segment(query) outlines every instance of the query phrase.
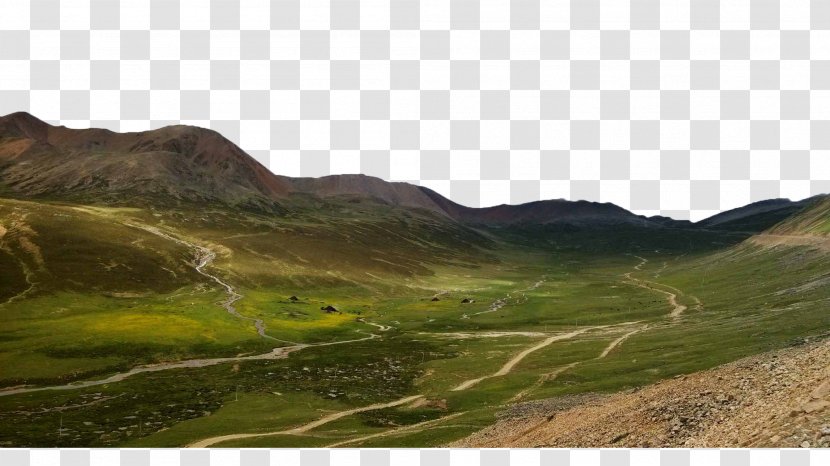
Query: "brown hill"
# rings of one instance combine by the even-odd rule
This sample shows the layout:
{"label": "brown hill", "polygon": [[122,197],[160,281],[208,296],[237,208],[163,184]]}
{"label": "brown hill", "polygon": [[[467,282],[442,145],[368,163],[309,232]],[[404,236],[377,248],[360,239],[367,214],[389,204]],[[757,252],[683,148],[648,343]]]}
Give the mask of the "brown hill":
{"label": "brown hill", "polygon": [[194,201],[221,201],[231,204],[268,204],[285,197],[291,190],[288,180],[275,175],[217,132],[189,126],[172,126],[150,131],[130,133],[117,133],[103,129],[71,129],[60,126],[52,126],[26,113],[16,113],[0,118],[0,179],[7,190],[30,197],[83,199],[92,197],[100,201],[129,199],[138,196],[160,197]]}
{"label": "brown hill", "polygon": [[73,129],[50,125],[26,113],[20,112],[0,117],[0,188],[16,196],[91,202],[133,203],[148,200],[165,205],[170,201],[217,202],[227,205],[275,209],[298,207],[291,199],[308,195],[320,199],[340,197],[366,199],[396,207],[426,210],[464,223],[485,224],[539,224],[560,223],[586,225],[633,223],[649,226],[673,225],[665,219],[650,221],[614,205],[582,201],[551,200],[483,208],[466,207],[453,202],[429,189],[405,183],[393,183],[363,175],[338,175],[319,178],[290,178],[274,174],[231,142],[214,131],[190,126],[175,125],[145,132],[117,133],[102,129]]}
{"label": "brown hill", "polygon": [[454,218],[466,223],[487,224],[515,224],[519,223],[534,224],[564,223],[573,224],[604,224],[627,223],[646,224],[652,226],[657,226],[645,218],[636,215],[614,204],[583,201],[569,201],[561,199],[536,201],[518,205],[508,205],[504,204],[492,207],[478,208],[467,207],[453,202],[426,188],[421,188],[440,208]]}

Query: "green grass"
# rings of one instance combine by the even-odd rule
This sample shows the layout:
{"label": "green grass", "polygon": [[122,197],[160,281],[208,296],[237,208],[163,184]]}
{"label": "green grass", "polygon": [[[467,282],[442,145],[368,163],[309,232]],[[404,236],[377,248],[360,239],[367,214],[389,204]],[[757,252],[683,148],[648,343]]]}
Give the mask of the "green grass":
{"label": "green grass", "polygon": [[[830,274],[824,253],[800,247],[762,248],[740,243],[745,234],[679,230],[644,230],[632,227],[586,231],[547,226],[472,230],[425,213],[396,210],[370,203],[336,201],[278,216],[213,209],[128,209],[0,200],[0,222],[7,231],[0,244],[1,302],[35,285],[23,298],[0,307],[0,385],[47,384],[101,377],[141,364],[197,358],[263,353],[281,344],[258,336],[251,321],[232,316],[218,304],[227,296],[221,287],[192,269],[193,250],[124,223],[150,224],[176,237],[217,251],[209,270],[245,296],[234,305],[243,316],[262,319],[269,335],[282,340],[306,343],[345,341],[376,334],[373,340],[302,349],[281,360],[243,362],[141,374],[113,384],[59,392],[37,392],[0,398],[0,446],[180,446],[208,437],[227,434],[275,432],[311,422],[328,413],[422,393],[432,404],[415,409],[404,406],[344,417],[302,436],[279,435],[226,442],[220,446],[323,446],[463,412],[425,428],[362,441],[353,446],[436,446],[458,439],[492,423],[497,412],[518,393],[535,384],[541,376],[573,362],[578,364],[527,393],[527,400],[587,392],[613,392],[710,367],[827,332],[830,292],[822,280]],[[488,378],[466,391],[452,391],[460,382],[494,373],[518,353],[548,336],[588,326],[613,326],[554,343],[527,356],[507,376]],[[624,283],[624,275],[640,262],[634,254],[650,260],[634,277],[682,290],[677,299],[690,308],[674,321],[665,294]],[[634,321],[650,325],[598,360],[609,343],[636,327],[616,325]],[[474,336],[478,332],[531,332],[535,335]],[[331,304],[343,313],[327,314],[319,308]],[[497,311],[486,312],[497,299],[505,303]],[[368,323],[392,326],[384,332]]]}

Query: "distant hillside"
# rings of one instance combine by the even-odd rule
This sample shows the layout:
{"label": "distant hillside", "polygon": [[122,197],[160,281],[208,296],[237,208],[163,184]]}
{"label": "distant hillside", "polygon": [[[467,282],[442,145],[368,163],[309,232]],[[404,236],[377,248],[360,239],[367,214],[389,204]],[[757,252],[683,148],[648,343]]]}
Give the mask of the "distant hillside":
{"label": "distant hillside", "polygon": [[761,232],[773,226],[800,211],[812,201],[808,199],[798,201],[791,201],[787,199],[770,199],[749,204],[745,206],[723,212],[698,222],[696,226],[707,229],[736,231]]}
{"label": "distant hillside", "polygon": [[[404,183],[393,183],[363,175],[338,175],[319,178],[292,178],[275,175],[231,142],[214,131],[190,126],[170,126],[145,132],[117,133],[102,129],[72,129],[50,125],[26,113],[19,112],[0,118],[0,179],[4,190],[26,198],[44,198],[83,201],[127,203],[150,199],[154,202],[178,201],[217,202],[228,205],[292,209],[294,196],[301,195],[325,199],[334,197],[365,199],[392,206],[425,210],[466,223],[485,224],[546,223],[592,224],[643,223],[644,219],[614,205],[582,201],[574,202],[562,200],[540,201],[516,206],[504,205],[480,209],[461,206],[426,188]],[[664,219],[654,223],[644,222],[652,226],[665,223]]]}
{"label": "distant hillside", "polygon": [[660,217],[644,218],[613,204],[582,201],[546,200],[517,205],[504,205],[482,208],[471,208],[455,203],[428,188],[361,175],[336,175],[319,178],[293,178],[276,175],[217,132],[196,127],[177,125],[144,132],[118,133],[102,129],[73,129],[50,125],[23,111],[0,117],[0,191],[13,197],[62,200],[84,203],[130,205],[147,204],[165,206],[172,202],[188,202],[203,205],[213,204],[275,212],[310,208],[303,200],[310,198],[324,201],[335,198],[370,201],[399,208],[423,210],[464,223],[482,225],[567,225],[580,227],[627,224],[645,227],[701,228],[759,232],[785,219],[802,208],[805,204],[781,199],[761,202],[720,214],[697,224]]}
{"label": "distant hillside", "polygon": [[577,225],[632,223],[654,226],[659,225],[613,204],[584,201],[546,200],[531,202],[519,205],[503,205],[481,208],[470,208],[453,202],[426,188],[420,188],[444,211],[454,218],[466,223],[503,225],[508,224],[542,224],[563,223]]}
{"label": "distant hillside", "polygon": [[234,205],[247,204],[270,205],[290,192],[290,184],[284,179],[275,175],[218,133],[191,126],[171,126],[151,131],[132,133],[117,133],[102,129],[80,130],[51,126],[26,113],[16,113],[0,118],[0,178],[6,189],[26,196],[78,200],[93,198],[97,201],[122,201],[140,197],[195,201],[219,201]]}
{"label": "distant hillside", "polygon": [[321,198],[347,197],[358,198],[370,198],[381,203],[401,207],[422,209],[447,216],[447,212],[426,193],[424,188],[407,183],[399,182],[388,182],[381,179],[360,174],[347,175],[334,175],[317,178],[289,178],[292,191]]}
{"label": "distant hillside", "polygon": [[768,233],[783,235],[801,235],[830,236],[830,196],[824,195],[810,198],[806,208],[785,220],[771,229]]}

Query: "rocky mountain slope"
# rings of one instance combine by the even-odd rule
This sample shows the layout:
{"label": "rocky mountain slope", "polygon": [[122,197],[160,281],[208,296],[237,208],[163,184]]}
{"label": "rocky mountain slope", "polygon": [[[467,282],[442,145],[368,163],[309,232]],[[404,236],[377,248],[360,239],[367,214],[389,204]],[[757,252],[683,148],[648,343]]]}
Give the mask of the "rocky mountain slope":
{"label": "rocky mountain slope", "polygon": [[830,340],[819,341],[747,358],[706,371],[682,376],[636,390],[605,396],[598,395],[535,401],[513,406],[503,413],[501,422],[452,445],[466,447],[580,447],[584,448],[623,447],[817,447],[830,447]]}

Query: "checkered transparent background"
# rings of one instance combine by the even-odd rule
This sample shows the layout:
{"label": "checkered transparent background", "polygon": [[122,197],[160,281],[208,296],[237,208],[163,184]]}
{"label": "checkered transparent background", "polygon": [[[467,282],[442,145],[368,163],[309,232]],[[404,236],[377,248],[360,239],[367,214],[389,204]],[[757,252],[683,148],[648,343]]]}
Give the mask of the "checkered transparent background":
{"label": "checkered transparent background", "polygon": [[1,0],[0,5],[0,114],[25,109],[48,121],[75,127],[99,126],[122,131],[141,130],[178,122],[210,127],[224,133],[276,173],[294,176],[361,173],[426,185],[462,204],[481,206],[554,198],[610,201],[640,213],[697,219],[756,200],[779,196],[797,199],[830,190],[830,0],[279,0],[126,0]]}
{"label": "checkered transparent background", "polygon": [[606,450],[472,449],[391,449],[360,450],[356,449],[317,450],[307,449],[250,450],[222,449],[207,450],[145,449],[128,450],[102,449],[98,450],[0,450],[0,464],[8,466],[161,466],[418,466],[680,466],[814,466],[830,464],[830,450],[716,450],[630,450],[624,449]]}

